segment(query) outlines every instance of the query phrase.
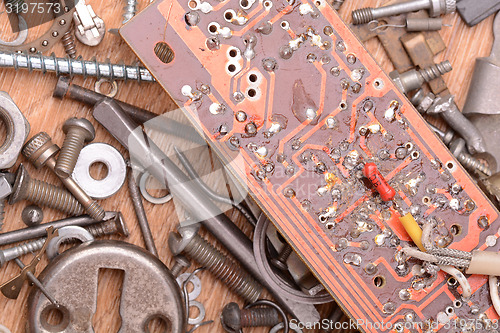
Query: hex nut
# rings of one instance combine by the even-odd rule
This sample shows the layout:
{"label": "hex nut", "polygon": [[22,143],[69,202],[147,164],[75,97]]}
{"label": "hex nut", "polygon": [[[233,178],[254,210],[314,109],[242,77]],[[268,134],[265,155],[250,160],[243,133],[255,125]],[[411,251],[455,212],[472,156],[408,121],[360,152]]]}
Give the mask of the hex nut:
{"label": "hex nut", "polygon": [[12,192],[12,184],[10,183],[5,175],[0,175],[0,200],[3,199],[7,198]]}
{"label": "hex nut", "polygon": [[22,149],[24,143],[30,131],[30,125],[29,123],[12,99],[6,92],[0,91],[0,119],[4,122],[7,129],[7,136],[5,141],[0,147],[0,169],[8,169],[14,165]]}

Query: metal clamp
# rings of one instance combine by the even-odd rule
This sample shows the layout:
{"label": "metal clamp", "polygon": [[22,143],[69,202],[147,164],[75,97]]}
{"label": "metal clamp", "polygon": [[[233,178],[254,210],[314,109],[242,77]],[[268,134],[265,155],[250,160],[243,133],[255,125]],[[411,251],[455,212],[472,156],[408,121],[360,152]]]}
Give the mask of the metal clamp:
{"label": "metal clamp", "polygon": [[10,96],[5,92],[0,91],[0,118],[5,124],[7,131],[6,139],[0,147],[0,169],[8,169],[14,165],[19,155],[30,130],[30,124],[21,112]]}

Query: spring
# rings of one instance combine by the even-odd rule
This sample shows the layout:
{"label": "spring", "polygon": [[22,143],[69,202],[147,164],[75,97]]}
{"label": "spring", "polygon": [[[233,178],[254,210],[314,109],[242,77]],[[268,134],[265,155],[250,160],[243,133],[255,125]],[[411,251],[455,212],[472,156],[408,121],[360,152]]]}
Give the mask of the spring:
{"label": "spring", "polygon": [[124,24],[127,22],[136,14],[137,0],[126,0],[126,5],[124,8],[124,15],[123,13],[124,20],[121,22]]}
{"label": "spring", "polygon": [[74,36],[74,25],[72,24],[70,28],[63,36],[61,40],[63,44],[66,53],[69,57],[73,59],[76,58],[76,53],[77,53],[75,41]]}

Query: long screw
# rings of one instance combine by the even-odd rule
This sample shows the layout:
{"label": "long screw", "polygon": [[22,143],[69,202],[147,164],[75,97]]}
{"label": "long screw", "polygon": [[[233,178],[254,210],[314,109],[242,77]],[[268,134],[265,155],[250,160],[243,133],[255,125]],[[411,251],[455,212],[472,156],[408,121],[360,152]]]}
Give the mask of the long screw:
{"label": "long screw", "polygon": [[[24,242],[33,239],[44,237],[46,234],[46,229],[51,226],[55,229],[58,229],[67,226],[74,226],[87,227],[101,222],[94,219],[87,215],[82,215],[80,216],[67,218],[55,221],[44,223],[33,227],[29,227],[8,232],[0,233],[0,246],[8,245],[19,242]],[[117,221],[117,228],[119,228],[119,233],[126,236],[128,235],[128,230],[123,220],[123,218],[120,212],[106,212],[104,221],[118,219],[121,221]]]}
{"label": "long screw", "polygon": [[62,43],[66,53],[70,58],[75,59],[76,57],[76,53],[77,53],[74,34],[74,26],[72,23],[71,26],[69,30],[64,34],[61,40]]}
{"label": "long screw", "polygon": [[139,192],[139,188],[136,182],[132,168],[130,166],[130,162],[128,162],[129,166],[128,175],[128,182],[129,192],[134,208],[137,218],[143,237],[145,244],[147,250],[155,256],[158,257],[157,249],[155,245],[154,240],[149,224],[145,210],[143,205],[142,198]]}
{"label": "long screw", "polygon": [[[22,153],[36,168],[40,168],[46,164],[55,173],[56,160],[54,156],[58,153],[59,147],[53,143],[50,136],[44,132],[40,132],[28,141],[23,148]],[[65,178],[59,177],[65,186],[82,205],[91,217],[97,220],[101,220],[105,217],[105,212],[101,206],[94,200],[88,196],[74,180],[71,176]]]}
{"label": "long screw", "polygon": [[31,71],[36,70],[44,73],[49,72],[53,72],[57,75],[68,75],[72,76],[77,75],[96,77],[97,79],[104,78],[111,80],[134,80],[139,81],[156,82],[151,74],[146,68],[138,66],[132,66],[121,64],[112,64],[109,62],[99,62],[94,59],[90,60],[65,58],[58,58],[53,54],[50,56],[44,56],[39,54],[33,55],[12,52],[0,51],[0,67],[18,69],[22,68]]}
{"label": "long screw", "polygon": [[62,188],[56,186],[36,179],[31,178],[23,164],[21,164],[16,173],[16,177],[14,185],[13,192],[10,196],[9,200],[9,204],[14,204],[20,201],[25,200],[43,207],[48,207],[56,209],[72,216],[83,214],[83,207],[71,194],[71,193]]}
{"label": "long screw", "polygon": [[[183,254],[191,258],[204,267],[205,267],[237,294],[247,301],[252,303],[257,300],[262,291],[262,287],[247,273],[243,271],[239,265],[238,265],[196,233],[188,236],[182,236],[178,233],[172,232],[169,236],[169,244],[171,251],[174,255]],[[185,248],[180,248],[181,245]]]}
{"label": "long screw", "polygon": [[353,24],[355,25],[368,23],[371,21],[386,17],[393,16],[425,9],[428,9],[431,17],[436,17],[442,14],[447,14],[455,11],[456,7],[456,0],[414,0],[377,8],[363,8],[352,11]]}
{"label": "long screw", "polygon": [[452,64],[447,60],[440,63],[418,70],[413,69],[406,72],[400,74],[396,71],[391,72],[390,76],[399,89],[404,93],[406,93],[417,89],[421,87],[425,82],[429,82],[452,70]]}
{"label": "long screw", "polygon": [[224,329],[228,332],[240,332],[241,329],[247,327],[271,327],[276,325],[281,322],[280,315],[276,309],[272,308],[258,308],[240,309],[237,303],[231,302],[224,307],[221,314],[221,323]]}
{"label": "long screw", "polygon": [[55,173],[60,177],[66,178],[72,175],[80,153],[85,143],[92,141],[95,137],[95,129],[91,122],[86,119],[69,118],[63,125],[63,131],[66,135],[65,139],[55,166]]}
{"label": "long screw", "polygon": [[[44,245],[46,238],[43,237],[36,240],[21,244],[14,247],[8,248],[0,251],[0,268],[6,263],[27,254],[39,251]],[[118,218],[115,218],[107,221],[84,227],[95,238],[104,237],[102,236],[117,234],[124,236],[128,235],[128,230],[122,219]],[[75,239],[71,239],[67,241],[70,243],[75,242]]]}

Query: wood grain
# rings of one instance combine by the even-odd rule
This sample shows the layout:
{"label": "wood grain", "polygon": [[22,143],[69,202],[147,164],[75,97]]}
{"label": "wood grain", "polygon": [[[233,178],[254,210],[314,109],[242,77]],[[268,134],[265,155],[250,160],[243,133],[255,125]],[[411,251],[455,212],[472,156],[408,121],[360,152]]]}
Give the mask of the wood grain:
{"label": "wood grain", "polygon": [[[60,146],[64,138],[61,127],[66,119],[73,116],[84,117],[93,122],[97,131],[95,142],[104,142],[114,145],[125,155],[126,151],[101,127],[92,119],[90,107],[68,100],[62,101],[52,98],[52,92],[57,80],[55,75],[3,69],[0,72],[0,89],[8,92],[23,112],[31,124],[31,135],[41,131],[47,131]],[[448,59],[453,64],[454,70],[444,76],[451,93],[455,95],[459,107],[463,107],[476,56],[488,56],[492,43],[492,16],[473,28],[467,27],[456,13],[445,17],[443,21],[453,26],[442,29],[441,34],[448,48],[436,57],[436,62]],[[172,102],[157,84],[129,82],[119,82],[118,99],[160,114],[175,108]],[[120,291],[118,274],[102,274],[99,289],[100,305],[93,321],[97,332],[116,332],[119,326],[117,318]],[[243,303],[223,285],[206,273],[200,274],[204,290],[198,300],[204,304],[207,312],[205,320],[214,320],[213,324],[200,328],[197,332],[223,332],[219,322],[220,311],[224,305],[232,301]],[[169,268],[172,263],[172,257],[168,249],[167,242],[168,233],[174,229],[178,220],[172,202],[159,206],[152,205],[146,202],[145,205],[160,258]],[[108,32],[102,43],[94,48],[78,44],[78,54],[88,59],[96,56],[99,61],[108,58],[113,62],[135,63],[138,59],[119,37]],[[26,283],[18,299],[13,301],[0,296],[0,322],[16,333],[25,331],[27,311],[27,296],[31,288]],[[100,202],[106,210],[120,210],[124,215],[131,234],[125,241],[142,246],[144,245],[126,187],[125,185],[116,195]],[[96,13],[104,19],[108,28],[120,28],[122,19],[122,11],[125,1],[90,1]],[[20,217],[21,211],[28,203],[24,202],[6,208],[6,221],[3,232],[24,227]],[[392,67],[384,50],[375,39],[366,43],[368,49],[387,73]],[[350,12],[356,8],[381,5],[384,1],[347,0],[340,12],[341,16],[350,23]],[[27,165],[30,174],[37,178],[56,184],[61,184],[47,169],[36,170],[28,164],[25,159],[20,158],[16,166],[21,162]],[[13,262],[0,269],[0,281],[5,281],[18,273],[19,269]],[[236,221],[247,234],[251,236],[251,228],[247,223],[243,222],[238,212],[228,211],[229,217]],[[0,15],[1,38],[13,37],[5,15]],[[44,209],[45,217],[44,222],[64,218],[64,215],[53,210]],[[73,82],[92,89],[95,82],[93,78],[75,78]],[[57,56],[64,56],[63,45],[57,44],[52,50]],[[40,34],[47,25],[33,30],[33,35]],[[139,9],[144,8],[149,1],[139,0]],[[0,127],[0,139],[6,135],[3,123]],[[267,332],[267,329],[248,329],[247,332]],[[45,258],[39,265],[38,272],[48,263]],[[321,313],[326,314],[329,309],[328,305],[320,308]],[[22,258],[24,262],[29,262],[30,256]]]}

